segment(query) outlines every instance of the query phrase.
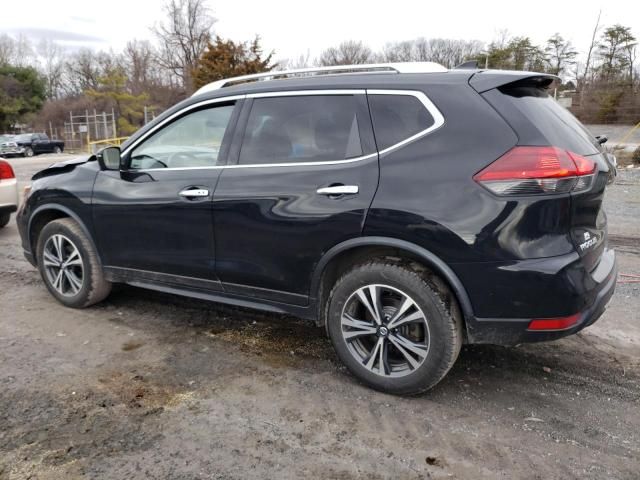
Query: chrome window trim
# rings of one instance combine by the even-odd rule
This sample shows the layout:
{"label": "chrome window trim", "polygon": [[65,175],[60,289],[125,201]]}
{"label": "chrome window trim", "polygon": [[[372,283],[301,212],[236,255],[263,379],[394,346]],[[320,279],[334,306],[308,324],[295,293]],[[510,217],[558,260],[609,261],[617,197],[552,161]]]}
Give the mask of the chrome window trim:
{"label": "chrome window trim", "polygon": [[[188,106],[176,112],[159,123],[148,131],[125,149],[122,153],[123,156],[127,154],[142,142],[148,138],[154,133],[168,123],[169,123],[177,117],[192,110],[206,105],[240,100],[245,98],[247,95],[235,95],[233,96],[223,97],[205,100]],[[140,169],[135,171],[141,171]]]}
{"label": "chrome window trim", "polygon": [[298,166],[313,166],[330,165],[354,163],[376,157],[378,153],[373,153],[367,155],[356,157],[349,159],[311,162],[299,162],[277,163],[262,164],[228,165],[196,167],[189,167],[141,169],[133,170],[136,172],[163,171],[190,170],[205,170],[226,169],[249,168],[283,167]]}
{"label": "chrome window trim", "polygon": [[237,95],[207,100],[190,105],[172,115],[148,131],[125,150],[121,155],[125,155],[159,129],[177,117],[192,110],[205,105],[250,98],[259,98],[318,95],[399,95],[412,96],[418,99],[432,116],[434,123],[426,129],[415,134],[408,138],[377,152],[349,159],[309,162],[290,162],[261,164],[227,165],[138,169],[132,169],[137,172],[232,169],[241,168],[270,168],[332,165],[352,163],[367,160],[378,155],[383,156],[429,134],[442,126],[445,122],[444,116],[428,97],[421,91],[398,89],[333,89],[329,90],[301,90],[266,92],[260,92],[243,95]]}
{"label": "chrome window trim", "polygon": [[377,152],[382,156],[396,150],[416,140],[425,136],[441,127],[445,122],[444,116],[428,97],[424,92],[411,90],[393,89],[374,89],[366,91],[368,95],[398,95],[413,96],[420,101],[433,118],[434,122],[431,126],[426,129],[415,134],[408,138]]}
{"label": "chrome window trim", "polygon": [[286,91],[264,92],[258,92],[245,95],[248,98],[283,97],[303,96],[322,95],[363,95],[366,93],[366,89],[325,89],[321,90],[300,90]]}

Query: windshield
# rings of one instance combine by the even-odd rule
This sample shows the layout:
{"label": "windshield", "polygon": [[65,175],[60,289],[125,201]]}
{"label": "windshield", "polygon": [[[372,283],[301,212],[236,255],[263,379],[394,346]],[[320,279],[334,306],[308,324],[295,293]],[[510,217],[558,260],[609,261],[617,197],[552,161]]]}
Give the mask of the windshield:
{"label": "windshield", "polygon": [[21,135],[17,135],[14,139],[14,141],[20,142],[31,141],[32,134],[21,134]]}

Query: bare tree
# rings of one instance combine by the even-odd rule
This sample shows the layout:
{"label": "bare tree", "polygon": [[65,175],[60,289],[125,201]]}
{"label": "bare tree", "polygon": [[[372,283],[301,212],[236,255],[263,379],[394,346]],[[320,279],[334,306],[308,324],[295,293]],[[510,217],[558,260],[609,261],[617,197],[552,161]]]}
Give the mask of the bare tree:
{"label": "bare tree", "polygon": [[341,43],[337,46],[328,48],[322,52],[319,61],[322,66],[343,65],[364,64],[373,62],[375,58],[372,50],[361,41],[349,40]]}
{"label": "bare tree", "polygon": [[472,40],[468,41],[452,39],[426,39],[421,37],[416,39],[386,44],[382,52],[381,57],[384,61],[393,62],[418,61],[432,61],[451,68],[467,60],[477,58],[481,53],[483,46],[482,42]]}
{"label": "bare tree", "polygon": [[419,61],[424,59],[418,58],[420,53],[416,47],[416,41],[403,41],[399,42],[387,43],[383,48],[381,55],[382,60],[386,62],[400,62]]}
{"label": "bare tree", "polygon": [[637,54],[637,43],[628,43],[625,47],[626,60],[628,64],[629,73],[630,81],[631,85],[633,85],[636,66]]}
{"label": "bare tree", "polygon": [[64,57],[65,55],[64,48],[52,40],[43,39],[38,46],[38,53],[40,57],[40,69],[46,81],[47,95],[48,98],[58,98],[62,93],[61,89],[64,70]]}
{"label": "bare tree", "polygon": [[64,68],[64,80],[61,87],[64,91],[64,95],[71,96],[80,94],[91,89],[97,89],[100,83],[100,79],[114,69],[120,67],[119,61],[115,54],[104,52],[98,52],[88,49],[82,49],[67,58]]}
{"label": "bare tree", "polygon": [[122,54],[122,61],[127,73],[129,88],[134,95],[138,95],[151,88],[153,84],[161,83],[156,66],[157,53],[149,41],[140,41],[135,39],[127,43]]}
{"label": "bare tree", "polygon": [[281,59],[277,60],[277,67],[273,70],[288,70],[306,68],[312,67],[315,63],[313,59],[311,59],[310,52],[308,49],[307,52],[299,55],[295,57],[286,59]]}
{"label": "bare tree", "polygon": [[585,62],[584,71],[582,78],[583,85],[587,85],[588,77],[590,71],[593,54],[597,44],[596,38],[600,27],[601,9],[598,14],[597,20],[593,31],[592,36],[591,42],[588,50],[587,57]]}
{"label": "bare tree", "polygon": [[157,59],[160,66],[167,69],[174,75],[180,79],[187,93],[193,91],[193,71],[196,67],[199,59],[211,40],[213,31],[213,26],[216,21],[211,14],[204,0],[169,0],[164,7],[167,16],[167,20],[154,26],[152,30],[159,42],[159,52]]}
{"label": "bare tree", "polygon": [[3,66],[12,64],[15,57],[15,42],[12,37],[6,34],[2,34],[0,37],[0,66]]}
{"label": "bare tree", "polygon": [[2,34],[0,37],[0,65],[10,65],[20,67],[32,66],[35,62],[35,56],[32,44],[28,38],[21,34],[16,38],[14,38],[6,34]]}

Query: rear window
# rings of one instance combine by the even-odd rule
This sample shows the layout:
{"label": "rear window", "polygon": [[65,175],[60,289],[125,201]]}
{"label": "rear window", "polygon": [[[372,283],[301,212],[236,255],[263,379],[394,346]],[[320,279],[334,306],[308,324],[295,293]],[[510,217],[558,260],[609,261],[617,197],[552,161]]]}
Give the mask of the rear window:
{"label": "rear window", "polygon": [[351,95],[311,95],[305,96],[258,98],[254,100],[249,117],[240,153],[239,164],[249,164],[334,161],[352,158],[362,155],[357,116],[357,100]]}
{"label": "rear window", "polygon": [[586,129],[570,112],[555,101],[546,90],[533,87],[522,86],[500,89],[506,99],[538,129],[548,141],[550,145],[566,149],[581,155],[590,155],[599,153],[599,146],[596,140]]}
{"label": "rear window", "polygon": [[368,98],[372,116],[376,141],[378,150],[383,150],[429,128],[434,124],[434,120],[421,101],[416,96],[392,94],[370,94]]}

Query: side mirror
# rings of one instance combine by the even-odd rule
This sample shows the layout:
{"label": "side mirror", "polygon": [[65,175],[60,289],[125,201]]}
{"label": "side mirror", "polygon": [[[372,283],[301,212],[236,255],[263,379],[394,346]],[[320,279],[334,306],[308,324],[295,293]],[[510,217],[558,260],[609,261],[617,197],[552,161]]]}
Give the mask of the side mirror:
{"label": "side mirror", "polygon": [[121,156],[120,147],[107,147],[99,151],[96,155],[101,168],[105,170],[120,170],[121,164]]}

